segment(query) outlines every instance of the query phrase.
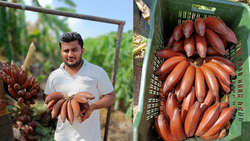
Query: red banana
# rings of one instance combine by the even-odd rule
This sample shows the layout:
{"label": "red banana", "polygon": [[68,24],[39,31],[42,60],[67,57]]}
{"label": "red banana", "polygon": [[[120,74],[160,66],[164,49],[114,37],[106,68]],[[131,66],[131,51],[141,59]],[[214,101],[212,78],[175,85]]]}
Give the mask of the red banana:
{"label": "red banana", "polygon": [[229,42],[235,43],[235,45],[238,41],[235,34],[230,28],[226,26],[226,28],[228,32],[225,34],[219,34],[220,37],[225,40]]}
{"label": "red banana", "polygon": [[72,125],[74,121],[74,115],[73,110],[71,104],[71,100],[69,100],[67,104],[67,112],[68,116],[67,116],[70,124]]}
{"label": "red banana", "polygon": [[169,88],[166,84],[167,81],[165,81],[161,84],[163,85],[162,93],[166,96],[168,96],[168,93],[171,92],[175,85],[174,85],[170,87]]}
{"label": "red banana", "polygon": [[74,101],[75,100],[78,102],[83,103],[87,103],[88,102],[86,97],[83,95],[75,95],[74,97]]}
{"label": "red banana", "polygon": [[185,120],[184,127],[186,135],[189,137],[193,136],[195,134],[198,124],[199,119],[201,115],[200,103],[201,102],[197,101],[192,106],[188,112]]}
{"label": "red banana", "polygon": [[19,103],[24,103],[24,99],[21,97],[19,97],[18,100]]}
{"label": "red banana", "polygon": [[179,52],[173,51],[172,49],[168,48],[164,49],[163,49],[156,51],[156,56],[161,58],[166,59],[170,58],[174,56],[181,56],[185,57],[185,55]]}
{"label": "red banana", "polygon": [[221,102],[220,111],[225,110],[223,109],[227,108],[229,103],[227,102]]}
{"label": "red banana", "polygon": [[17,92],[18,91],[22,89],[21,87],[17,82],[14,86],[14,88]]}
{"label": "red banana", "polygon": [[172,48],[173,51],[179,52],[184,54],[185,52],[184,48],[184,44],[181,45],[177,47]]}
{"label": "red banana", "polygon": [[219,84],[219,86],[224,92],[229,93],[230,93],[231,89],[230,91],[230,85],[225,85],[222,81],[218,80]]}
{"label": "red banana", "polygon": [[17,71],[13,66],[11,69],[11,76],[15,82],[18,82],[18,76]]}
{"label": "red banana", "polygon": [[8,76],[7,77],[7,83],[13,87],[14,87],[14,86],[16,83],[13,79],[12,77]]}
{"label": "red banana", "polygon": [[28,77],[22,85],[22,88],[26,89],[27,88],[31,85],[31,81],[33,77],[31,74],[29,77],[28,75]]}
{"label": "red banana", "polygon": [[[181,79],[187,68],[190,64],[188,61],[184,60],[185,61],[180,62],[173,70],[169,75],[166,80],[165,86],[166,85],[167,87],[171,87],[173,86]],[[164,93],[164,89],[163,87],[163,91]]]}
{"label": "red banana", "polygon": [[172,34],[169,39],[167,44],[167,48],[168,46],[169,48],[173,46],[174,39],[174,35]]}
{"label": "red banana", "polygon": [[22,97],[23,95],[24,97],[25,91],[23,88],[22,90],[20,90],[18,91],[18,95]]}
{"label": "red banana", "polygon": [[52,118],[54,118],[58,117],[58,116],[60,112],[61,107],[65,100],[66,99],[59,99],[54,105],[52,109],[51,114]]}
{"label": "red banana", "polygon": [[157,80],[160,81],[165,81],[170,72],[166,73],[162,75],[157,76]]}
{"label": "red banana", "polygon": [[176,95],[178,105],[183,99],[184,98],[180,96],[180,89],[181,81],[179,81],[175,89],[174,95]]}
{"label": "red banana", "polygon": [[173,135],[170,130],[170,126],[169,125],[164,117],[164,115],[160,114],[158,117],[158,122],[157,122],[160,133],[161,134],[163,139],[166,140],[172,141],[176,140],[177,141],[177,140]]}
{"label": "red banana", "polygon": [[195,20],[194,24],[196,32],[201,36],[204,36],[206,27],[205,21],[200,17],[197,17]]}
{"label": "red banana", "polygon": [[211,29],[217,33],[222,34],[226,34],[228,32],[226,27],[225,23],[221,23],[223,22],[217,19],[219,18],[213,17],[208,17],[205,19],[206,27],[207,28]]}
{"label": "red banana", "polygon": [[236,75],[235,68],[235,64],[230,60],[226,58],[224,60],[224,57],[216,56],[210,56],[206,58],[205,61],[206,62],[212,61],[217,63],[221,65],[231,76],[235,77]]}
{"label": "red banana", "polygon": [[219,97],[219,92],[218,94],[219,90],[219,86],[218,81],[216,77],[210,68],[204,65],[203,65],[200,67],[203,73],[207,84],[209,88],[215,97]]}
{"label": "red banana", "polygon": [[23,97],[25,99],[29,99],[31,97],[31,93],[30,92],[26,92]]}
{"label": "red banana", "polygon": [[88,92],[79,92],[75,94],[77,95],[81,95],[85,97],[87,99],[93,100],[95,97],[95,96]]}
{"label": "red banana", "polygon": [[168,97],[166,103],[165,107],[166,107],[168,117],[171,119],[173,114],[174,108],[178,107],[176,96],[177,95],[175,95],[171,93]]}
{"label": "red banana", "polygon": [[162,101],[160,102],[162,102],[160,106],[161,106],[162,111],[162,115],[163,114],[165,118],[168,122],[168,124],[170,120],[168,115],[167,112],[166,105],[166,101],[167,101],[165,97],[164,97]]}
{"label": "red banana", "polygon": [[17,68],[15,63],[12,59],[11,63],[11,67],[13,67],[16,71],[17,69]]}
{"label": "red banana", "polygon": [[205,65],[210,68],[217,78],[222,81],[225,85],[230,85],[231,83],[229,74],[222,66],[215,62],[211,61],[204,64]]}
{"label": "red banana", "polygon": [[197,67],[196,69],[195,82],[195,93],[198,101],[202,103],[204,101],[206,94],[206,86],[205,79],[203,73],[201,69]]}
{"label": "red banana", "polygon": [[213,125],[204,135],[205,136],[209,136],[213,135],[218,132],[218,131],[224,127],[227,122],[228,121],[229,121],[235,111],[236,108],[233,106],[226,108],[223,110],[221,112],[219,117]]}
{"label": "red banana", "polygon": [[214,100],[214,96],[213,95],[210,91],[211,90],[208,90],[207,95],[203,103],[202,102],[200,107],[201,109],[201,115],[205,114],[204,113],[210,106]]}
{"label": "red banana", "polygon": [[194,80],[195,76],[195,70],[196,70],[194,66],[192,65],[190,65],[185,72],[185,73],[182,79],[180,87],[180,96],[182,97],[186,97],[186,96],[190,91],[193,85]]}
{"label": "red banana", "polygon": [[183,25],[183,33],[187,39],[188,38],[189,38],[192,33],[193,33],[194,29],[194,22],[191,20],[186,20]]}
{"label": "red banana", "polygon": [[52,100],[57,100],[62,98],[65,96],[60,92],[54,92],[50,94],[45,98],[45,102],[47,105],[49,101],[50,102]]}
{"label": "red banana", "polygon": [[220,114],[220,103],[218,102],[216,103],[207,109],[201,121],[202,122],[200,122],[195,134],[196,136],[200,136],[206,133],[213,125],[216,121]]}
{"label": "red banana", "polygon": [[7,67],[8,66],[4,65],[3,64],[2,69],[0,72],[2,73],[4,73],[2,72],[7,73]]}
{"label": "red banana", "polygon": [[176,56],[172,57],[163,62],[157,69],[155,72],[156,75],[161,75],[169,72],[173,70],[178,63],[184,60],[186,60],[186,58],[182,56]]}
{"label": "red banana", "polygon": [[183,35],[183,24],[179,24],[181,25],[178,25],[174,28],[173,33],[173,34],[175,41],[179,41],[179,40]]}
{"label": "red banana", "polygon": [[58,101],[56,100],[52,100],[47,104],[47,108],[48,110],[54,106],[54,104]]}
{"label": "red banana", "polygon": [[185,123],[185,119],[187,114],[189,110],[193,105],[195,101],[195,91],[193,86],[190,92],[183,100],[181,111],[181,119],[182,123]]}
{"label": "red banana", "polygon": [[221,39],[216,33],[209,29],[206,29],[205,32],[206,32],[205,35],[206,38],[215,50],[219,52],[221,55],[225,55],[226,53],[223,42]]}
{"label": "red banana", "polygon": [[32,89],[30,92],[32,97],[37,94],[37,90],[36,89]]}
{"label": "red banana", "polygon": [[63,123],[64,123],[67,118],[67,100],[65,101],[64,102],[62,105],[60,112],[60,117]]}
{"label": "red banana", "polygon": [[171,119],[170,117],[170,129],[175,138],[179,140],[183,140],[187,138],[187,136],[184,131],[183,125],[182,125],[180,112],[178,107],[176,107],[173,112],[173,115]]}
{"label": "red banana", "polygon": [[6,68],[6,72],[5,73],[10,76],[11,76],[11,68],[7,63]]}
{"label": "red banana", "polygon": [[195,37],[196,47],[198,53],[201,58],[205,58],[206,57],[207,49],[207,45],[206,41],[205,36],[201,36],[197,33],[195,33]]}
{"label": "red banana", "polygon": [[14,89],[9,85],[8,86],[8,90],[11,95],[16,98],[19,98],[20,97]]}
{"label": "red banana", "polygon": [[186,53],[186,54],[188,57],[192,56],[194,51],[195,51],[195,45],[194,34],[192,34],[189,38],[185,38],[184,41],[184,49]]}
{"label": "red banana", "polygon": [[79,117],[81,112],[79,103],[75,100],[73,98],[71,101],[71,104],[75,117]]}
{"label": "red banana", "polygon": [[164,139],[164,138],[161,133],[159,128],[158,121],[158,115],[156,115],[154,119],[154,128],[161,138]]}
{"label": "red banana", "polygon": [[222,55],[212,47],[210,46],[211,47],[207,47],[207,55],[211,55],[209,56],[214,55]]}
{"label": "red banana", "polygon": [[21,86],[25,81],[25,73],[23,69],[21,69],[21,70],[19,73],[18,82]]}
{"label": "red banana", "polygon": [[184,50],[184,39],[180,39],[179,41],[174,41],[172,49],[174,51],[181,51],[183,47]]}

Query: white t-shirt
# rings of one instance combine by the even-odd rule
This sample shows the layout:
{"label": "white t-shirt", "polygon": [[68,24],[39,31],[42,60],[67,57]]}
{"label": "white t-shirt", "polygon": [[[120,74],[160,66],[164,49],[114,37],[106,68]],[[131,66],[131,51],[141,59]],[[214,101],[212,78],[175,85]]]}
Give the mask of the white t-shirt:
{"label": "white t-shirt", "polygon": [[[100,67],[90,63],[83,59],[84,63],[82,67],[74,77],[70,76],[64,69],[64,63],[61,64],[59,68],[54,71],[49,75],[44,93],[49,94],[53,92],[58,91],[65,95],[66,94],[70,96],[80,91],[84,92],[88,92],[94,95],[95,99],[91,100],[91,103],[96,103],[99,99],[99,94],[106,95],[114,90],[109,78],[106,72]],[[80,124],[75,117],[72,125],[71,126],[67,119],[63,124],[59,115],[56,129],[54,139],[58,141],[101,141],[100,127],[99,118],[99,110],[94,110],[89,118]]]}

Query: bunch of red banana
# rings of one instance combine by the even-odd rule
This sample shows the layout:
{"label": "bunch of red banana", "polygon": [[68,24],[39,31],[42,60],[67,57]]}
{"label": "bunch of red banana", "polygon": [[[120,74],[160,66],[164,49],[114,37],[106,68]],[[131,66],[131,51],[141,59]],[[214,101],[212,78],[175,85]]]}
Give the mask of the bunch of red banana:
{"label": "bunch of red banana", "polygon": [[161,115],[155,117],[155,128],[159,135],[165,140],[183,140],[188,137],[191,137],[195,135],[207,140],[212,139],[220,138],[224,137],[226,133],[225,131],[228,127],[229,121],[235,110],[235,106],[228,107],[228,99],[224,97],[220,100],[219,89],[226,93],[230,93],[230,74],[233,78],[236,76],[235,69],[235,64],[230,60],[221,56],[209,56],[205,58],[200,57],[196,59],[186,57],[185,55],[179,52],[176,52],[170,49],[163,49],[156,52],[156,56],[161,58],[166,59],[155,71],[159,81],[163,81],[159,99],[160,103],[160,111]]}
{"label": "bunch of red banana", "polygon": [[57,118],[52,119],[51,116],[51,115],[50,111],[46,110],[42,110],[44,111],[38,111],[37,115],[36,116],[37,121],[42,125],[42,126],[47,127],[54,129],[56,129],[56,125],[58,120]]}
{"label": "bunch of red banana", "polygon": [[26,80],[25,72],[21,67],[17,68],[13,60],[11,62],[11,66],[7,65],[3,66],[3,70],[0,71],[0,76],[8,85],[8,90],[12,97],[17,98],[19,103],[23,103],[28,106],[31,104],[35,104],[35,99],[38,99],[39,96],[38,93],[40,91],[40,87],[38,83],[32,75],[28,76],[28,77]]}
{"label": "bunch of red banana", "polygon": [[56,118],[60,114],[61,119],[64,124],[66,118],[72,126],[74,119],[74,115],[80,124],[82,122],[81,113],[84,109],[86,110],[90,110],[88,101],[93,99],[96,97],[91,94],[92,93],[84,92],[79,92],[69,97],[66,94],[65,96],[60,92],[54,92],[50,94],[45,98],[45,102],[47,105],[47,109],[51,111],[51,114],[52,118]]}
{"label": "bunch of red banana", "polygon": [[36,121],[32,120],[30,116],[26,115],[21,115],[17,120],[15,125],[13,126],[18,129],[19,129],[21,134],[24,136],[27,141],[32,141],[36,138],[33,137],[36,135],[35,129],[37,128],[38,124]]}
{"label": "bunch of red banana", "polygon": [[237,43],[238,41],[236,37],[234,32],[228,27],[226,25],[221,19],[214,17],[207,17],[204,21],[201,17],[197,17],[194,21],[190,20],[186,20],[183,24],[178,25],[174,28],[173,33],[170,37],[168,41],[167,48],[172,48],[174,51],[185,52],[188,57],[198,55],[202,58],[205,58],[207,54],[208,55],[225,55],[226,53],[226,49],[228,41],[229,42],[233,43]]}
{"label": "bunch of red banana", "polygon": [[205,96],[207,85],[211,93],[219,100],[219,88],[228,94],[230,91],[230,85],[231,83],[230,78],[230,74],[233,78],[236,75],[235,70],[235,64],[230,60],[221,56],[209,56],[203,59],[199,57],[196,60],[185,57],[184,55],[178,52],[173,51],[170,49],[163,49],[156,52],[156,56],[166,59],[156,70],[155,73],[158,77],[158,81],[163,81],[163,94],[167,94],[174,88],[177,83],[179,83],[176,89],[180,89],[179,95],[183,98],[190,92],[194,85],[194,90],[196,94],[197,100],[200,102],[204,102]]}
{"label": "bunch of red banana", "polygon": [[[230,119],[233,115],[235,111],[235,106],[227,107],[229,102],[214,102],[210,107],[204,103],[200,103],[199,101],[194,102],[194,96],[190,96],[187,98],[191,103],[186,102],[186,104],[182,103],[182,105],[177,106],[178,101],[176,95],[172,94],[166,101],[162,101],[160,111],[160,115],[155,116],[154,125],[155,129],[159,135],[163,140],[169,141],[173,141],[184,140],[189,137],[198,136],[206,140],[220,139],[226,136],[226,132],[230,127]],[[207,109],[204,110],[205,105]],[[178,108],[181,106],[181,109]]]}

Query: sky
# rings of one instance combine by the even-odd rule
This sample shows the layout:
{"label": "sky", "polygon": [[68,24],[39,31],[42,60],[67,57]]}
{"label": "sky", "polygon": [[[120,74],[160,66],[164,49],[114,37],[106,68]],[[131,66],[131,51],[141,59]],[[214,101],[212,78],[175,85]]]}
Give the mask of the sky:
{"label": "sky", "polygon": [[[72,0],[77,6],[73,9],[76,9],[76,13],[94,16],[113,19],[120,20],[124,20],[126,23],[124,27],[123,32],[126,32],[133,29],[133,1],[131,0]],[[95,37],[111,32],[117,32],[118,30],[118,25],[87,20],[73,18],[69,18],[68,21],[69,26],[71,30],[80,33],[83,39],[90,37]],[[40,5],[43,7],[47,6],[45,5],[50,5],[51,9],[53,9],[57,7],[70,7],[63,2],[64,1],[54,0],[39,0]],[[25,11],[26,17],[26,21],[35,22],[37,18],[37,12],[27,11],[28,10]],[[24,0],[26,5],[31,5],[32,0]]]}

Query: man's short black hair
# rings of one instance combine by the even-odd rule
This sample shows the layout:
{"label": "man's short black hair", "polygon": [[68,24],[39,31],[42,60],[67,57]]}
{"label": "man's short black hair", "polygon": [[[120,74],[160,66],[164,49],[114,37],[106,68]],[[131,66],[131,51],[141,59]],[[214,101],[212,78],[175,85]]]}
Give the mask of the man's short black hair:
{"label": "man's short black hair", "polygon": [[63,34],[62,34],[60,38],[59,42],[60,50],[61,48],[61,43],[66,42],[68,43],[72,41],[78,40],[78,42],[81,47],[82,48],[83,48],[83,44],[84,44],[83,40],[80,34],[76,32],[67,32]]}

